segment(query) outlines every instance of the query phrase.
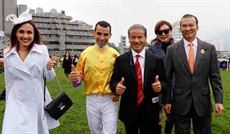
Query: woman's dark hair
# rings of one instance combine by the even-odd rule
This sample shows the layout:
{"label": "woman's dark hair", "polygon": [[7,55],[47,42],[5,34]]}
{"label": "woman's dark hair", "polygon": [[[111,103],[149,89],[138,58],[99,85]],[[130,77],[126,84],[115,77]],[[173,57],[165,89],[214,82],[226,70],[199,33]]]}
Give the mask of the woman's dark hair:
{"label": "woman's dark hair", "polygon": [[68,57],[65,55],[68,53],[69,54],[68,58],[72,57],[71,56],[69,52],[66,52],[65,51],[64,58]]}
{"label": "woman's dark hair", "polygon": [[38,30],[35,25],[32,21],[28,21],[23,23],[15,25],[14,26],[11,32],[10,38],[11,44],[11,48],[15,47],[16,45],[16,49],[18,52],[19,48],[19,43],[17,39],[16,34],[19,28],[23,25],[27,23],[31,25],[34,29],[34,39],[29,46],[29,50],[33,47],[35,43],[37,44],[41,44],[42,42],[41,36]]}

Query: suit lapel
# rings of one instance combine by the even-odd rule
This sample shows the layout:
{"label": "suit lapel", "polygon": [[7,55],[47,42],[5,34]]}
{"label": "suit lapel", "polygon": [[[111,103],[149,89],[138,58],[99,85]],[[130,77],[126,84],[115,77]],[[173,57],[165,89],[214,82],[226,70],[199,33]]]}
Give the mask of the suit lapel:
{"label": "suit lapel", "polygon": [[188,72],[192,72],[190,70],[188,61],[187,56],[185,50],[183,41],[181,40],[179,44],[177,46],[178,58],[181,59],[181,60],[183,63],[185,67]]}
{"label": "suit lapel", "polygon": [[144,69],[145,67],[144,72],[144,90],[146,88],[147,84],[147,78],[150,68],[150,63],[151,61],[150,56],[147,50],[145,54]]}
{"label": "suit lapel", "polygon": [[132,53],[130,49],[130,53],[129,51],[128,56],[130,60],[130,62],[129,60],[130,64],[132,75],[135,81],[136,81],[136,75],[135,66]]}
{"label": "suit lapel", "polygon": [[194,70],[195,72],[200,62],[200,60],[201,60],[203,55],[205,51],[204,45],[198,38],[197,42],[198,40],[198,43],[196,55],[195,64]]}

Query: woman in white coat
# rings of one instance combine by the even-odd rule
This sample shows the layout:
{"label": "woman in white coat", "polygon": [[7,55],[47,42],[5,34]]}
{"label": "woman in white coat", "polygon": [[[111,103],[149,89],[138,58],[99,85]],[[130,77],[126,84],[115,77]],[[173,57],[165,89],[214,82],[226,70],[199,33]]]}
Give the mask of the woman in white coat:
{"label": "woman in white coat", "polygon": [[10,36],[11,46],[4,51],[5,76],[6,98],[6,103],[4,116],[2,130],[2,134],[48,134],[50,129],[58,126],[59,122],[49,116],[44,109],[44,106],[50,102],[51,98],[47,88],[45,94],[45,103],[44,100],[44,77],[49,80],[55,77],[55,73],[53,67],[54,64],[53,59],[49,59],[49,56],[47,48],[45,45],[39,45],[41,41],[39,32],[32,21],[31,22],[32,18],[31,14],[25,13],[18,18],[14,17],[8,17],[8,20],[12,21],[14,25]]}

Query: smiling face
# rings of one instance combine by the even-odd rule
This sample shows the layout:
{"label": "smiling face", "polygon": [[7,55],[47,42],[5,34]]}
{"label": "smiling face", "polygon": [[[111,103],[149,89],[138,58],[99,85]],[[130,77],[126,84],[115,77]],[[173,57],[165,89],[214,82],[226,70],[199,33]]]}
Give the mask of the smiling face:
{"label": "smiling face", "polygon": [[135,52],[140,53],[144,48],[146,44],[147,40],[146,36],[144,32],[145,31],[139,28],[133,28],[135,29],[131,29],[129,32],[129,42],[131,47]]}
{"label": "smiling face", "polygon": [[180,22],[180,30],[184,38],[185,39],[190,42],[191,42],[196,38],[197,32],[199,28],[197,24],[196,19],[193,17],[184,17],[186,18],[182,18]]}
{"label": "smiling face", "polygon": [[24,47],[28,48],[33,41],[34,39],[34,29],[32,25],[28,23],[23,24],[17,31],[16,34],[17,39],[19,43],[19,47]]}
{"label": "smiling face", "polygon": [[97,26],[94,32],[93,32],[95,40],[96,40],[96,42],[99,46],[103,46],[107,44],[108,44],[108,42],[111,36],[110,27],[103,27],[99,25],[97,25]]}
{"label": "smiling face", "polygon": [[170,39],[172,35],[170,28],[168,25],[165,24],[161,26],[158,31],[157,34],[158,39],[162,42],[165,43],[169,42]]}

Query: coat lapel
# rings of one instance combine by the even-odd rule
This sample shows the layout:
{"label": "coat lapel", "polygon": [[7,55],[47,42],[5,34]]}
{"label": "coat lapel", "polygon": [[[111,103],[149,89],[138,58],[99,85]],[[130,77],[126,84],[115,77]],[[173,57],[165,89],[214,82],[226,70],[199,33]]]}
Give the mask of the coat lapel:
{"label": "coat lapel", "polygon": [[134,79],[135,80],[136,80],[136,76],[135,65],[133,59],[132,53],[130,49],[130,52],[128,54],[129,60],[130,58],[130,63],[132,75]]}
{"label": "coat lapel", "polygon": [[206,49],[204,48],[204,44],[198,39],[197,38],[198,44],[196,55],[195,63],[194,72],[195,72],[199,64]]}
{"label": "coat lapel", "polygon": [[183,44],[184,44],[182,40],[181,40],[177,46],[178,58],[181,59],[181,60],[185,67],[188,72],[191,72],[189,66],[188,60],[186,54],[185,49]]}
{"label": "coat lapel", "polygon": [[[42,50],[37,47],[37,45],[34,45],[34,46],[31,51],[27,56],[25,60],[24,61],[23,63],[18,54],[19,53],[17,53],[15,48],[11,48],[13,49],[6,55],[6,58],[9,58],[12,64],[12,67],[21,72],[26,73],[26,74],[31,76],[30,68],[32,70],[31,68],[36,64],[36,60],[35,59],[40,57],[41,54],[42,56]],[[34,54],[37,53],[38,53],[38,55]]]}
{"label": "coat lapel", "polygon": [[7,58],[9,58],[12,64],[12,67],[21,72],[20,75],[22,73],[26,73],[27,75],[31,75],[27,67],[22,61],[16,51],[14,53],[13,51],[10,55],[9,54]]}
{"label": "coat lapel", "polygon": [[145,67],[144,72],[144,89],[145,89],[147,85],[147,81],[148,77],[147,79],[149,72],[150,68],[150,64],[151,60],[148,52],[147,50],[145,54],[144,69]]}
{"label": "coat lapel", "polygon": [[29,53],[26,58],[24,62],[24,64],[27,68],[29,71],[31,67],[32,68],[35,64],[35,60],[36,62],[35,58],[39,58],[39,56],[35,57],[34,56],[36,55],[34,55],[30,53]]}

